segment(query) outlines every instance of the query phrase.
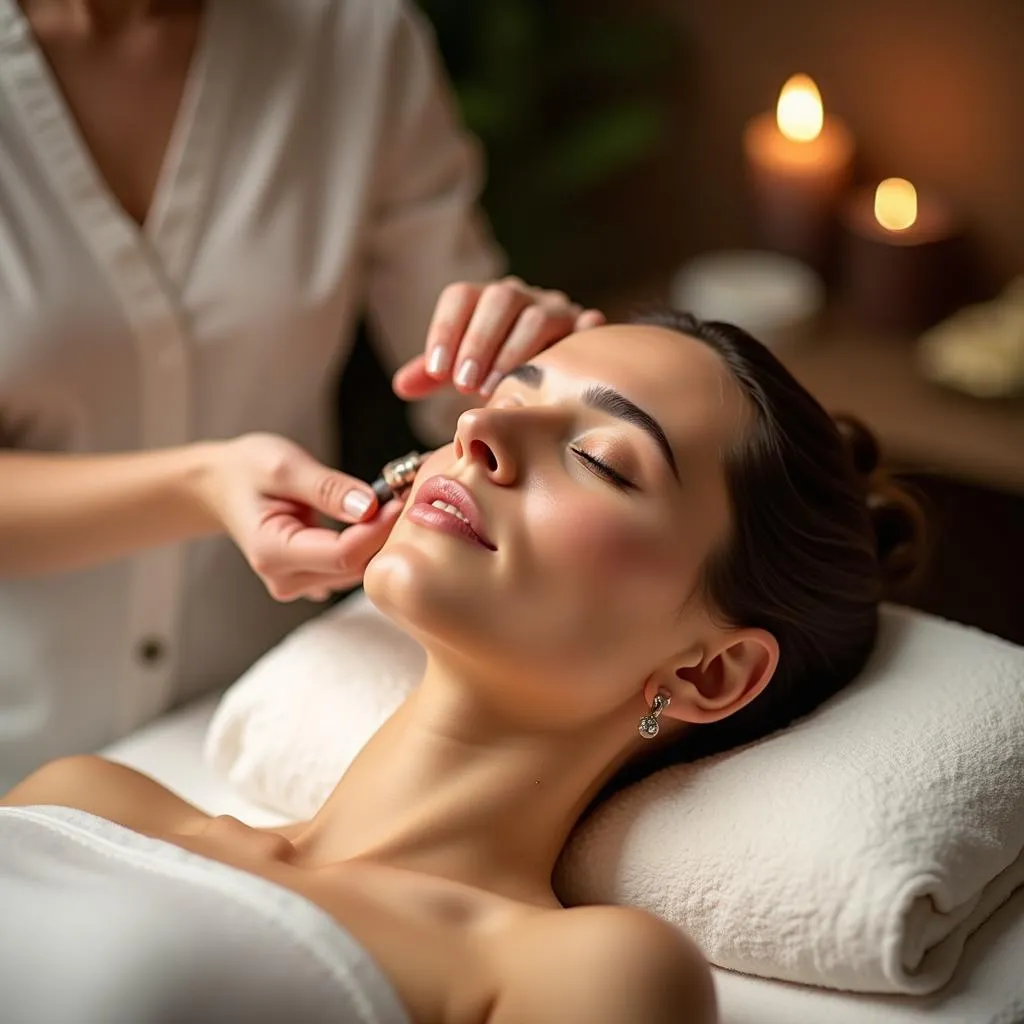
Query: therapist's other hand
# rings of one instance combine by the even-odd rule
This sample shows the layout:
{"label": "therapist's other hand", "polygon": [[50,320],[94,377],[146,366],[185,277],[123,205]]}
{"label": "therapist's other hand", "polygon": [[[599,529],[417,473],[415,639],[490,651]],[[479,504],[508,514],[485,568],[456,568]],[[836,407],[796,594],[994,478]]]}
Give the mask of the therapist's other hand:
{"label": "therapist's other hand", "polygon": [[485,284],[463,282],[447,286],[439,298],[427,336],[425,351],[399,369],[392,380],[395,393],[405,400],[423,398],[451,380],[459,392],[489,397],[504,374],[571,333],[605,323],[605,317],[599,310],[585,309],[571,301],[564,293],[532,287],[513,276]]}
{"label": "therapist's other hand", "polygon": [[[234,541],[274,598],[284,602],[303,597],[318,601],[360,582],[366,566],[385,541],[401,511],[401,501],[391,501],[378,511],[376,498],[368,484],[321,464],[301,447],[275,434],[249,434],[226,442],[216,443],[200,492],[202,503]],[[321,517],[353,525],[341,531],[320,525]]]}

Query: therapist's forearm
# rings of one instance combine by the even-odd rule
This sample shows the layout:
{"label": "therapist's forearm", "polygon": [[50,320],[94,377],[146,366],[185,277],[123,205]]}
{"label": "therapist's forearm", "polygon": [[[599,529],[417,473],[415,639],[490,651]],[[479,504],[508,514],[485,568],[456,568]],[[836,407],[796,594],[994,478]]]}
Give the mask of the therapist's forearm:
{"label": "therapist's forearm", "polygon": [[199,489],[212,464],[214,444],[199,444],[148,452],[97,456],[82,456],[0,451],[0,577],[20,577],[85,568],[148,548],[216,532],[219,526],[197,497]]}

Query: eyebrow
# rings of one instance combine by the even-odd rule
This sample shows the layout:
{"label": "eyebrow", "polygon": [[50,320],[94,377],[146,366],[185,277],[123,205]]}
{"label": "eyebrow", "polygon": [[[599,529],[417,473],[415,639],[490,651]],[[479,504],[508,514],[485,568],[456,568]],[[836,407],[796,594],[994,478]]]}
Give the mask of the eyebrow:
{"label": "eyebrow", "polygon": [[[644,431],[654,440],[676,480],[680,480],[678,468],[665,432],[655,418],[613,388],[605,385],[596,385],[588,388],[582,396],[583,403],[590,408],[607,414],[638,427]],[[544,374],[542,367],[528,363],[520,365],[506,374],[506,378],[514,378],[531,388],[538,388],[543,384]]]}

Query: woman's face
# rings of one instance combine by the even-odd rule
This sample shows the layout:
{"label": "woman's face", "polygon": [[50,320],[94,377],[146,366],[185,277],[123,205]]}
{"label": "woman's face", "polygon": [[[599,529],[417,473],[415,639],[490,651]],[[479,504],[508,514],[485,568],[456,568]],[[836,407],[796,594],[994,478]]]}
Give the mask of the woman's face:
{"label": "woman's face", "polygon": [[706,613],[696,589],[704,560],[726,536],[730,519],[722,456],[743,430],[746,408],[741,392],[716,354],[698,341],[660,327],[615,324],[572,335],[503,380],[486,407],[463,414],[453,442],[428,456],[391,537],[366,571],[365,588],[372,600],[434,652],[455,660],[495,688],[493,696],[540,715],[587,716],[620,707],[668,659],[686,649]]}

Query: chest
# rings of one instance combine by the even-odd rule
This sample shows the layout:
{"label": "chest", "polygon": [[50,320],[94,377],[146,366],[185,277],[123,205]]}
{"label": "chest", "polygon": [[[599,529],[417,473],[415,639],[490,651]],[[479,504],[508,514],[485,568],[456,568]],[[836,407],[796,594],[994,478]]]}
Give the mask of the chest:
{"label": "chest", "polygon": [[48,30],[44,22],[37,30],[37,42],[83,145],[118,206],[132,220],[141,225],[145,221],[164,168],[171,156],[176,126],[187,119],[189,73],[195,58],[200,26],[198,4],[183,4],[178,13],[153,23],[143,21],[114,37],[96,40],[69,33]]}
{"label": "chest", "polygon": [[502,952],[515,943],[522,920],[536,911],[466,886],[382,866],[339,865],[321,879],[295,880],[292,885],[326,910],[359,941],[387,975],[415,1020],[443,1024],[484,1024],[501,985]]}
{"label": "chest", "polygon": [[172,843],[264,878],[301,895],[328,913],[363,947],[390,981],[414,1021],[432,1024],[484,1024],[501,986],[502,964],[518,942],[524,922],[547,912],[452,881],[377,864],[350,862],[315,870],[294,866],[277,858],[272,836],[247,829],[219,829],[220,820],[208,824],[200,834],[173,835]]}

